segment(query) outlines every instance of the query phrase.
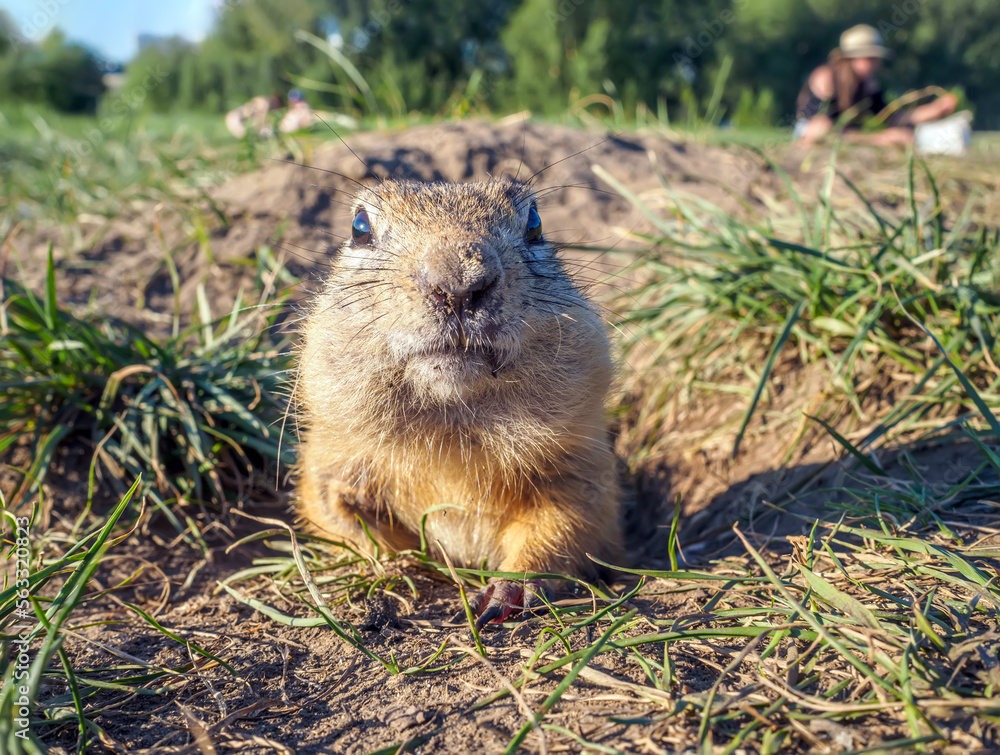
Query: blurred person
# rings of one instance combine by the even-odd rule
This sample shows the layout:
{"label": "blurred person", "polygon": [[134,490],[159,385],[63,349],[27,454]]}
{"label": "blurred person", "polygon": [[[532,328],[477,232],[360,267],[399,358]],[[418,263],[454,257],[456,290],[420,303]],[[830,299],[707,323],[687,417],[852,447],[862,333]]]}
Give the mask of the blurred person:
{"label": "blurred person", "polygon": [[797,117],[793,137],[805,145],[814,144],[839,126],[848,140],[879,145],[907,145],[914,142],[914,126],[939,120],[953,114],[958,104],[957,96],[948,93],[926,104],[908,110],[898,109],[890,118],[886,127],[877,132],[863,133],[858,130],[864,118],[880,114],[886,107],[882,86],[877,76],[883,62],[892,53],[884,46],[881,34],[871,26],[862,24],[845,31],[840,37],[840,46],[831,52],[828,63],[814,70],[800,92],[797,105]]}
{"label": "blurred person", "polygon": [[274,93],[269,97],[259,96],[255,97],[248,102],[228,112],[225,117],[225,122],[228,129],[236,138],[241,139],[246,136],[249,126],[258,137],[267,138],[273,134],[273,130],[268,122],[268,114],[272,111],[282,108],[284,104],[280,95]]}
{"label": "blurred person", "polygon": [[287,111],[279,123],[278,128],[283,133],[291,133],[308,129],[316,123],[317,119],[315,114],[302,93],[299,89],[294,89],[289,92],[288,98],[289,106]]}

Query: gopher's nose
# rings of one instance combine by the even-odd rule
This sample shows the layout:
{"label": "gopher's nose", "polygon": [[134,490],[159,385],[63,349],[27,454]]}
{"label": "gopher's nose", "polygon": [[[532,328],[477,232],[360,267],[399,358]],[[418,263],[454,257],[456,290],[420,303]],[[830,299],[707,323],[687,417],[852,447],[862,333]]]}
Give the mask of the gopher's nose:
{"label": "gopher's nose", "polygon": [[498,277],[488,270],[479,275],[467,276],[459,279],[449,276],[436,276],[431,273],[418,276],[417,279],[420,289],[434,306],[451,310],[457,315],[475,312],[482,304],[498,281]]}

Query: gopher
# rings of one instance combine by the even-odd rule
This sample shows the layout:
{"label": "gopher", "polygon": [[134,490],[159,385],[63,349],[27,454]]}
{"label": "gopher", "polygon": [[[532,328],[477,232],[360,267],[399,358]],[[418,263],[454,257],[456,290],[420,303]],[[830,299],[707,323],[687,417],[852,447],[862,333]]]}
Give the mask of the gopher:
{"label": "gopher", "polygon": [[[520,574],[555,573],[594,579],[599,572],[588,554],[613,563],[620,557],[619,489],[604,409],[614,369],[605,323],[573,282],[544,233],[534,194],[528,183],[499,179],[469,184],[386,181],[358,192],[350,238],[333,257],[328,276],[305,317],[296,391],[302,433],[297,478],[297,511],[314,533],[367,550],[373,539],[386,550],[419,548],[422,528],[429,546],[461,564]],[[492,579],[470,602],[480,627],[533,607],[545,585],[538,580]]]}

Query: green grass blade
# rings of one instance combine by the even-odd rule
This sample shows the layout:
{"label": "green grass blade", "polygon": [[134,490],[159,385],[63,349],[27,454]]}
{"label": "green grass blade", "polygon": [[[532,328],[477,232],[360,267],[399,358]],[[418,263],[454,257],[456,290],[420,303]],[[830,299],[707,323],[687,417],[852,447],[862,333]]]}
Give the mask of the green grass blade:
{"label": "green grass blade", "polygon": [[807,303],[807,299],[802,299],[789,314],[780,335],[774,342],[743,418],[733,446],[731,455],[734,459],[738,454],[740,444],[775,364],[781,351],[801,316]]}

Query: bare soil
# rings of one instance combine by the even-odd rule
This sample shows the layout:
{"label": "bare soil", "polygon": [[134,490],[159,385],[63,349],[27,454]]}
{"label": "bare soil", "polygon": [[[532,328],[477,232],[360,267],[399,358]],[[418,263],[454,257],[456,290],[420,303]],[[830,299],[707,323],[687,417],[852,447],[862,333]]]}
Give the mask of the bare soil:
{"label": "bare soil", "polygon": [[[211,194],[215,208],[139,207],[90,239],[83,250],[57,249],[58,283],[65,300],[81,308],[134,322],[154,333],[166,333],[176,301],[164,255],[171,254],[182,281],[178,299],[185,317],[194,311],[197,286],[204,283],[217,314],[226,310],[241,287],[250,288],[260,247],[272,246],[307,282],[322,277],[325,258],[349,228],[355,185],[385,176],[458,182],[514,174],[537,184],[546,233],[568,247],[583,245],[603,251],[569,248],[566,257],[592,270],[617,270],[652,228],[639,211],[598,179],[592,166],[601,165],[639,195],[656,199],[664,176],[672,186],[736,213],[762,216],[789,195],[781,176],[748,149],[707,146],[651,134],[605,134],[550,125],[470,121],[351,136],[348,143],[318,142],[307,145],[305,166],[276,161],[254,173],[238,176]],[[110,695],[99,718],[108,752],[241,752],[365,753],[415,740],[414,751],[424,753],[500,752],[526,721],[525,713],[511,696],[474,712],[471,706],[515,677],[539,637],[536,624],[515,624],[488,630],[489,663],[470,659],[433,674],[393,675],[343,643],[327,627],[295,628],[276,623],[221,592],[216,585],[269,551],[262,545],[244,546],[229,554],[226,543],[258,526],[237,519],[224,524],[236,531],[214,542],[208,558],[171,543],[172,534],[153,525],[114,549],[98,579],[108,588],[141,568],[138,579],[87,606],[66,645],[78,669],[128,663],[127,657],[169,668],[196,662],[196,668],[169,678],[160,694]],[[772,535],[805,532],[807,524],[775,515],[766,504],[828,484],[841,474],[834,444],[815,433],[788,454],[802,411],[822,391],[822,375],[781,366],[765,420],[753,425],[738,458],[731,459],[732,428],[745,405],[735,398],[711,397],[677,408],[656,450],[628,475],[637,493],[630,507],[630,536],[637,564],[663,567],[665,534],[678,494],[682,502],[681,546],[695,567],[731,545],[734,521],[764,546]],[[626,683],[649,684],[640,666],[615,654],[603,654],[592,666],[623,685],[584,679],[573,686],[547,720],[596,743],[625,752],[666,753],[690,751],[697,741],[697,711],[664,720],[665,706],[639,697]],[[468,631],[448,622],[459,607],[455,586],[411,560],[389,564],[413,578],[420,597],[335,607],[335,614],[360,628],[370,649],[408,664],[427,657],[449,635],[468,645]],[[745,643],[707,642],[677,655],[675,697],[704,695]],[[650,623],[701,614],[711,592],[654,580],[631,602]],[[882,181],[881,203],[899,203],[907,166],[899,154],[856,148],[841,167],[855,181]],[[791,745],[789,751],[815,751],[814,740],[856,749],[902,735],[899,719],[874,715],[848,732],[835,723]],[[806,197],[822,187],[824,155],[779,147],[770,151]],[[155,616],[158,622],[231,664],[235,675],[154,631],[124,603],[134,603]],[[316,615],[259,579],[237,588],[294,616]],[[961,473],[963,449],[947,446],[916,460],[931,476]],[[40,280],[45,230],[13,241],[35,283]],[[79,486],[51,481],[49,500],[59,514],[70,517],[79,503]],[[581,751],[568,736],[549,732],[545,744],[536,732],[525,740],[526,751]],[[242,502],[251,513],[286,518],[286,488],[266,500]],[[566,670],[535,681],[523,693],[524,703],[535,709]],[[740,683],[757,673],[748,660],[734,668],[717,695],[739,695]],[[73,749],[74,727],[64,725],[46,736],[54,748]],[[606,296],[629,282],[602,282],[597,293]],[[787,543],[770,554],[778,562],[787,556]],[[308,297],[309,282],[295,295]]]}

